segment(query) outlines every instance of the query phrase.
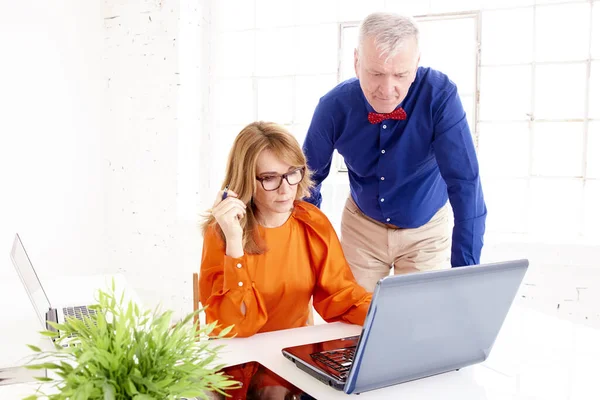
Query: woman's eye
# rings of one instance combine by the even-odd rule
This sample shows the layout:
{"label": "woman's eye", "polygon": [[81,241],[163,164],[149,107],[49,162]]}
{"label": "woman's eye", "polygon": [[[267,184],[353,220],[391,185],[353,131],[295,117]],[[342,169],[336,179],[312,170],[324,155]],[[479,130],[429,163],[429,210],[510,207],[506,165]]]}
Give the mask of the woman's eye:
{"label": "woman's eye", "polygon": [[262,178],[264,182],[270,182],[274,181],[277,177],[273,176],[267,176]]}

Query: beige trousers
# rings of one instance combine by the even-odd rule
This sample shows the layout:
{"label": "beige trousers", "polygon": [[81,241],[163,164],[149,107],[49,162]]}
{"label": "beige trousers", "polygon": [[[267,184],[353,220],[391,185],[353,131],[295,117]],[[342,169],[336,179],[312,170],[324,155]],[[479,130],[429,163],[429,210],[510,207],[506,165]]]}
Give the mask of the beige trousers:
{"label": "beige trousers", "polygon": [[341,241],[344,253],[358,283],[369,291],[373,291],[378,281],[391,273],[392,266],[395,274],[403,274],[428,270],[450,268],[450,252],[451,238],[449,222],[450,211],[448,203],[444,206],[423,226],[416,228],[398,228],[387,225],[372,219],[362,213],[350,196],[343,211],[341,225]]}

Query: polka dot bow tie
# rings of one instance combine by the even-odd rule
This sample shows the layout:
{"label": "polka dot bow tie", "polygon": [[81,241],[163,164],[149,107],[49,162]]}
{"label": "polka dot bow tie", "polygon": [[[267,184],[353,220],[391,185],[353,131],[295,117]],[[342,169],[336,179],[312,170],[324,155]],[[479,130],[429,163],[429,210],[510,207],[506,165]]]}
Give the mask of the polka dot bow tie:
{"label": "polka dot bow tie", "polygon": [[396,109],[390,113],[381,113],[369,112],[368,119],[371,124],[377,124],[387,119],[404,120],[408,117],[406,113],[401,107]]}

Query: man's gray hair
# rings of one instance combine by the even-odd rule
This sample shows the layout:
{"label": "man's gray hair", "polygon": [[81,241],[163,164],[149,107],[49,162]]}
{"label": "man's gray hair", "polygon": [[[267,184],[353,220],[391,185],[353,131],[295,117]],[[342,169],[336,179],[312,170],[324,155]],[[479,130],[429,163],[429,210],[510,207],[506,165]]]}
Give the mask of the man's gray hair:
{"label": "man's gray hair", "polygon": [[415,21],[410,17],[393,13],[381,12],[377,12],[369,15],[361,22],[359,29],[359,37],[358,46],[359,54],[364,41],[368,38],[372,38],[375,40],[376,48],[380,51],[380,55],[386,55],[391,58],[402,48],[407,39],[414,38],[418,46],[419,38],[419,30]]}

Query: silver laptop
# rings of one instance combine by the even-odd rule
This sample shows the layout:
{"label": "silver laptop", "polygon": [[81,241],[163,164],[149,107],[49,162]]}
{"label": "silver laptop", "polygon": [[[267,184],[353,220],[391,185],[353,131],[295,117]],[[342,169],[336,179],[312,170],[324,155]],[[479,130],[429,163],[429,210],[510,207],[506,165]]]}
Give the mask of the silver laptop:
{"label": "silver laptop", "polygon": [[326,384],[346,393],[359,393],[405,382],[454,370],[485,361],[488,357],[529,265],[528,260],[513,261],[386,277],[379,281],[374,292],[372,301],[360,336],[286,348],[281,351],[300,368]]}
{"label": "silver laptop", "polygon": [[14,266],[24,286],[43,327],[54,332],[56,330],[46,322],[49,321],[60,323],[64,323],[66,317],[72,317],[81,319],[87,315],[92,315],[96,313],[95,309],[90,309],[85,305],[75,306],[71,305],[57,306],[51,303],[40,281],[28,255],[18,234],[16,234],[10,255]]}

